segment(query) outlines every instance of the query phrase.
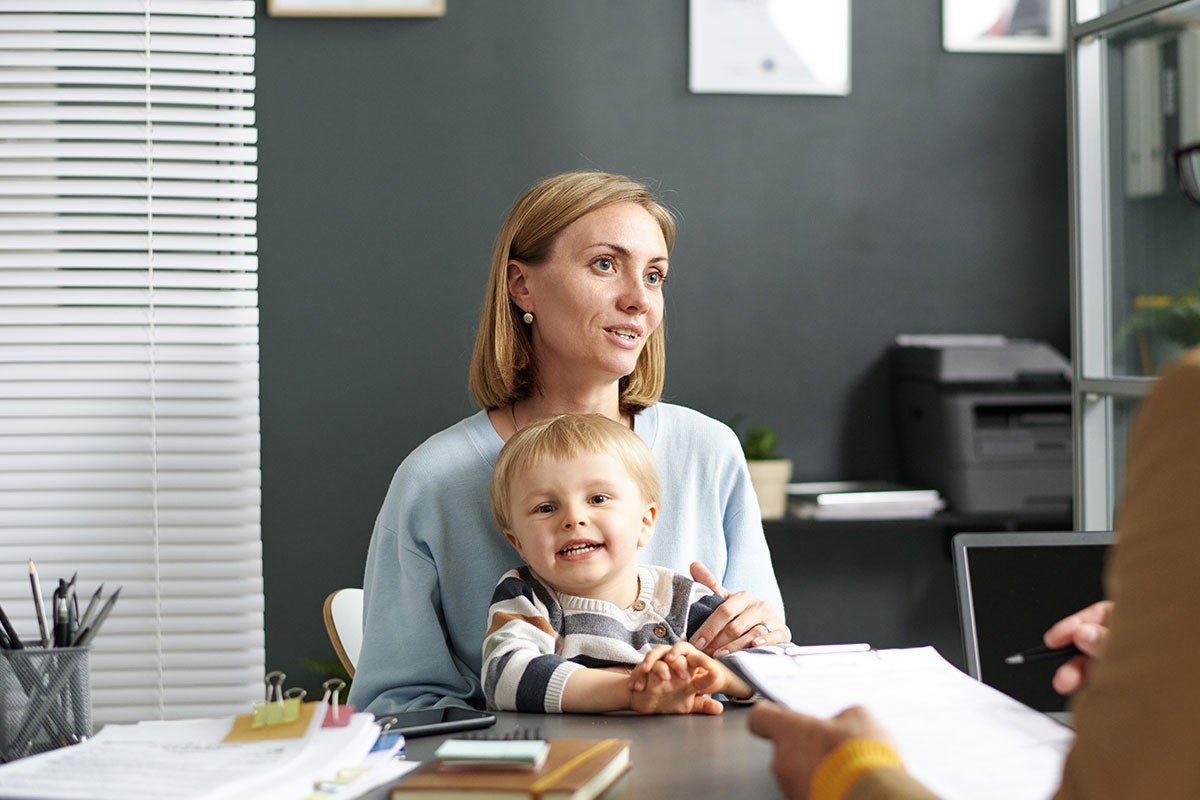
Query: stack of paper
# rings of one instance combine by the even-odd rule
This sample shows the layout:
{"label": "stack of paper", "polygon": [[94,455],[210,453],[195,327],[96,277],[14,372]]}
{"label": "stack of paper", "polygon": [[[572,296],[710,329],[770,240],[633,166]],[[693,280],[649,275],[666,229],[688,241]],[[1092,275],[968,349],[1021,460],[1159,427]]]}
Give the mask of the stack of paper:
{"label": "stack of paper", "polygon": [[1063,762],[1074,737],[1069,728],[959,671],[930,647],[790,656],[784,646],[739,651],[722,659],[765,696],[800,712],[827,718],[852,705],[863,705],[879,718],[895,741],[908,770],[938,795],[950,800],[1040,800],[1051,797],[1060,781]]}
{"label": "stack of paper", "polygon": [[930,517],[946,506],[937,489],[923,489],[882,481],[833,481],[792,483],[788,485],[789,509],[793,515],[807,519],[897,519]]}
{"label": "stack of paper", "polygon": [[0,767],[0,796],[12,800],[182,800],[295,800],[311,795],[318,785],[333,798],[354,797],[417,766],[393,758],[403,739],[394,740],[391,747],[372,753],[381,731],[371,714],[355,713],[344,726],[323,727],[326,705],[313,703],[316,708],[298,737],[227,741],[234,722],[232,718],[145,722],[129,725],[109,725],[89,741],[12,762]]}

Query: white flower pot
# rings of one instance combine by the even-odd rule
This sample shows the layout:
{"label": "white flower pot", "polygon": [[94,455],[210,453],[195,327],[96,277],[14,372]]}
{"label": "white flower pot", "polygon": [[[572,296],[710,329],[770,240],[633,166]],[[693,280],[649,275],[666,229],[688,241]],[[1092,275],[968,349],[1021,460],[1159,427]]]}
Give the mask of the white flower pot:
{"label": "white flower pot", "polygon": [[787,486],[791,478],[793,465],[790,459],[769,459],[771,460],[748,461],[750,475],[759,503],[761,515],[764,520],[780,519],[785,515],[787,507]]}

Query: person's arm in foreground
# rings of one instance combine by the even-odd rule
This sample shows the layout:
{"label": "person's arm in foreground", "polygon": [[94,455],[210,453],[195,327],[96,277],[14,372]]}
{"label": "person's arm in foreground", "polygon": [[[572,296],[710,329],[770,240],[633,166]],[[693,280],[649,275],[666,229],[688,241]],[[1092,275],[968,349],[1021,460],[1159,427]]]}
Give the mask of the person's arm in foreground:
{"label": "person's arm in foreground", "polygon": [[1077,737],[1066,763],[1059,799],[1110,799],[1136,797],[1175,798],[1200,797],[1200,758],[1196,757],[1194,727],[1200,716],[1200,697],[1192,664],[1200,647],[1200,540],[1196,528],[1200,511],[1200,350],[1192,350],[1165,371],[1140,406],[1129,441],[1124,496],[1117,523],[1117,541],[1107,569],[1107,596],[1114,601],[1106,621],[1109,633],[1102,657],[1088,666],[1087,679],[1072,708]]}
{"label": "person's arm in foreground", "polygon": [[774,745],[772,771],[782,791],[791,800],[840,800],[844,798],[901,798],[905,800],[928,800],[936,797],[905,772],[900,759],[883,727],[868,711],[860,707],[848,708],[829,720],[793,712],[764,699],[754,705],[749,717],[749,727],[752,733],[772,741]]}

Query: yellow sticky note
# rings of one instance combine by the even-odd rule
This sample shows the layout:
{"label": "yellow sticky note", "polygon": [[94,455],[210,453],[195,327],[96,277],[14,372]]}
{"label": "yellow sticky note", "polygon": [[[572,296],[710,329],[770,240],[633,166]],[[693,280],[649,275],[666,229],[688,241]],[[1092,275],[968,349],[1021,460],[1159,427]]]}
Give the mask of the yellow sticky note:
{"label": "yellow sticky note", "polygon": [[314,701],[300,705],[299,713],[293,721],[270,725],[254,727],[254,713],[249,713],[237,716],[229,732],[222,742],[263,741],[277,739],[300,738],[307,734],[316,708],[322,704]]}

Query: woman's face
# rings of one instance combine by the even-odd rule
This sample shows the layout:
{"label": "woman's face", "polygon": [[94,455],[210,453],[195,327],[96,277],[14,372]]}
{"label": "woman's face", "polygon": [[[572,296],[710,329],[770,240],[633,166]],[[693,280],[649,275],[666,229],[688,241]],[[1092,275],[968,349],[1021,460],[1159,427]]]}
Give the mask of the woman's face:
{"label": "woman's face", "polygon": [[636,202],[620,202],[592,211],[565,228],[556,238],[546,263],[534,266],[514,261],[509,264],[509,294],[521,309],[533,313],[532,336],[534,355],[540,380],[547,386],[613,382],[632,372],[650,334],[661,324],[663,313],[663,285],[668,269],[668,252],[663,233],[654,217]]}

